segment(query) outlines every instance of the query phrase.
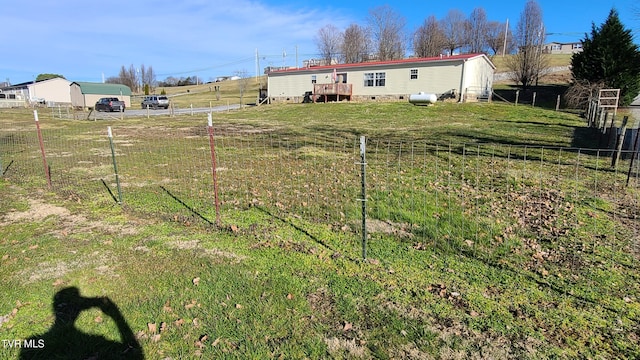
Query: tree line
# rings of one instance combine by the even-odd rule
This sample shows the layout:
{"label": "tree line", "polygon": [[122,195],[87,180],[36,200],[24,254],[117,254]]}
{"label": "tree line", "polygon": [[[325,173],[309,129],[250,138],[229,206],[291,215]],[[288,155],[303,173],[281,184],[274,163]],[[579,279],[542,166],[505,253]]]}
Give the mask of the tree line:
{"label": "tree line", "polygon": [[[549,71],[549,57],[543,50],[546,39],[546,31],[541,8],[536,0],[527,0],[513,30],[506,22],[490,21],[484,9],[480,7],[475,8],[467,18],[460,10],[452,9],[441,20],[432,15],[427,17],[420,26],[411,33],[406,33],[406,19],[387,5],[370,9],[365,25],[353,23],[342,31],[330,23],[319,29],[314,40],[321,58],[325,64],[342,63],[359,63],[373,60],[384,61],[403,59],[408,53],[416,57],[431,57],[461,53],[483,53],[488,55],[509,54],[505,61],[511,80],[525,88],[536,84]],[[633,41],[632,32],[621,24],[616,10],[612,9],[606,22],[600,28],[593,25],[592,32],[582,40],[583,51],[573,55],[571,63],[573,81],[566,97],[569,102],[577,105],[584,104],[594,91],[605,87],[621,89],[620,105],[628,105],[640,91],[640,53]],[[636,12],[640,18],[640,8]]]}
{"label": "tree line", "polygon": [[146,66],[143,64],[138,67],[136,67],[132,64],[128,67],[123,65],[120,70],[118,76],[112,76],[105,79],[105,83],[124,84],[131,88],[133,92],[140,92],[144,91],[147,94],[154,92],[157,87],[167,87],[191,85],[203,84],[202,79],[196,76],[180,77],[169,76],[164,80],[158,81],[152,66]]}
{"label": "tree line", "polygon": [[387,4],[369,10],[366,24],[351,23],[343,32],[331,23],[326,25],[318,30],[315,41],[320,58],[327,63],[335,62],[354,63],[368,61],[373,59],[383,61],[402,59],[410,48],[415,57],[430,57],[442,54],[467,53],[486,53],[490,54],[511,53],[518,45],[518,39],[505,22],[489,21],[484,9],[480,7],[474,9],[468,17],[456,9],[450,10],[445,17],[439,20],[431,14],[413,33],[406,33],[406,19]]}
{"label": "tree line", "polygon": [[158,86],[155,73],[152,66],[146,66],[143,64],[136,68],[132,63],[128,68],[122,65],[120,70],[118,76],[112,76],[105,79],[105,83],[120,84],[128,86],[134,92],[140,92],[144,90],[146,94],[147,94]]}
{"label": "tree line", "polygon": [[410,34],[405,33],[406,19],[388,5],[381,6],[371,9],[365,25],[351,24],[343,31],[331,24],[326,25],[318,30],[315,40],[321,59],[327,64],[336,63],[356,63],[374,60],[383,61],[403,59],[409,53],[416,57],[433,57],[437,56],[470,53],[484,53],[489,55],[504,54],[514,54],[507,63],[513,81],[520,84],[525,88],[537,82],[548,66],[548,62],[542,51],[546,35],[541,9],[536,0],[528,0],[513,31],[507,22],[491,21],[482,7],[475,8],[468,17],[456,9],[449,10],[446,16],[439,20],[433,15],[427,17],[421,25]]}

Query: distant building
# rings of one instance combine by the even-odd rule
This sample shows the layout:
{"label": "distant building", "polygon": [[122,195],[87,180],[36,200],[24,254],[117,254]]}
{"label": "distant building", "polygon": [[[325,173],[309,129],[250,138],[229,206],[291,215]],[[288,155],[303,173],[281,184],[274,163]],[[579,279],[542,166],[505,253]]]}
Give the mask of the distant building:
{"label": "distant building", "polygon": [[582,42],[574,42],[566,43],[552,42],[548,44],[545,44],[543,48],[543,52],[547,54],[571,54],[583,51],[582,50]]}
{"label": "distant building", "polygon": [[220,76],[215,79],[215,82],[219,82],[233,80],[239,80],[240,78],[240,76],[234,75],[232,76]]}
{"label": "distant building", "polygon": [[98,100],[103,97],[116,97],[120,100],[125,102],[126,107],[131,107],[131,97],[132,91],[128,86],[121,84],[95,83],[85,82],[74,82],[69,85],[72,106],[82,108],[92,108]]}
{"label": "distant building", "polygon": [[61,104],[70,104],[71,100],[69,88],[70,81],[60,77],[34,82],[27,82],[4,87],[0,89],[0,99],[11,99],[25,102],[25,105],[37,103],[42,104],[46,104],[50,106]]}
{"label": "distant building", "polygon": [[363,101],[408,100],[409,95],[421,92],[436,94],[439,98],[449,97],[470,101],[491,95],[495,66],[485,54],[464,54],[466,55],[444,56],[425,58],[412,58],[399,60],[317,66],[268,72],[268,96],[272,102],[299,102],[313,100],[352,100]]}

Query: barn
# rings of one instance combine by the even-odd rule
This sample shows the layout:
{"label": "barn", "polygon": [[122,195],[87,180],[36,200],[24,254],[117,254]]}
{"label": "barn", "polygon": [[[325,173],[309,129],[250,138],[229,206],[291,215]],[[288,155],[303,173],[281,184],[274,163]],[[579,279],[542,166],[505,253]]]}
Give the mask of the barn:
{"label": "barn", "polygon": [[302,68],[292,68],[268,72],[268,97],[273,102],[301,102],[305,100],[321,101],[344,100],[367,101],[382,101],[407,100],[411,94],[422,92],[434,94],[441,99],[454,98],[460,101],[473,101],[491,96],[495,66],[485,54],[464,54],[466,55],[443,56],[424,58],[410,58],[401,60],[329,65],[325,66],[313,66]]}
{"label": "barn", "polygon": [[125,102],[126,107],[131,107],[131,97],[132,91],[128,86],[120,84],[94,83],[87,82],[74,82],[69,85],[70,89],[71,100],[72,106],[80,108],[92,108],[98,100],[103,97],[116,97]]}

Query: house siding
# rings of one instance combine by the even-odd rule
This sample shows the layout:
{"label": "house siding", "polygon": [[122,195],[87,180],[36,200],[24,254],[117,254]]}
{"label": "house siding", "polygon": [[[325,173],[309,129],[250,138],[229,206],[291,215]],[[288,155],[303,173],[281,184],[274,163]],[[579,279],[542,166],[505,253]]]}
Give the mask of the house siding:
{"label": "house siding", "polygon": [[577,53],[582,51],[582,42],[562,43],[555,42],[544,45],[543,52],[549,54],[572,54]]}
{"label": "house siding", "polygon": [[54,103],[57,104],[67,104],[71,103],[70,91],[69,90],[70,81],[62,78],[52,78],[54,79],[45,80],[34,84],[28,85],[29,91],[31,98],[43,99],[50,104]]}
{"label": "house siding", "polygon": [[[300,69],[270,73],[268,79],[269,96],[272,101],[297,102],[301,101],[305,92],[313,91],[312,77],[315,76],[317,84],[331,83],[333,79],[333,72],[335,67],[337,74],[346,73],[348,83],[353,85],[352,100],[391,100],[406,99],[411,94],[421,92],[433,93],[439,96],[453,91],[459,94],[463,92],[475,94],[474,98],[491,89],[493,76],[495,68],[486,56],[482,55],[463,58],[426,61],[422,60],[393,63],[383,63],[338,65],[333,68],[329,67]],[[365,86],[365,73],[385,73],[385,86]],[[417,79],[411,79],[411,69],[418,70]]]}

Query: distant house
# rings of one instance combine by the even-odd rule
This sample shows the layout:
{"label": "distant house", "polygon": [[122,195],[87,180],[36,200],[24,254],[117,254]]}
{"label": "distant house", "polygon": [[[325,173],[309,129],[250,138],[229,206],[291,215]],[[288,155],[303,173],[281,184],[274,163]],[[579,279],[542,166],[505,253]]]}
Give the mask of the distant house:
{"label": "distant house", "polygon": [[26,82],[5,87],[0,90],[0,99],[10,99],[22,101],[27,105],[31,103],[35,103],[46,104],[50,106],[61,104],[70,104],[71,100],[69,88],[71,81],[59,77],[35,82]]}
{"label": "distant house", "polygon": [[132,91],[128,86],[120,84],[94,83],[86,82],[74,82],[69,85],[70,89],[71,102],[72,106],[82,108],[92,108],[99,99],[103,97],[116,97],[125,102],[126,107],[131,107],[131,97]]}
{"label": "distant house", "polygon": [[215,82],[219,82],[233,80],[239,80],[240,78],[240,76],[235,75],[233,76],[220,76],[215,79]]}
{"label": "distant house", "polygon": [[543,52],[547,54],[571,54],[583,51],[582,42],[575,42],[565,43],[553,42],[548,44],[545,44],[543,48]]}
{"label": "distant house", "polygon": [[489,96],[492,90],[495,67],[485,54],[464,54],[466,55],[443,56],[427,58],[413,58],[391,61],[383,61],[307,67],[268,72],[268,97],[273,102],[301,102],[310,98],[314,100],[345,100],[368,101],[408,100],[409,95],[421,92],[435,94],[439,97],[453,97],[466,101]]}

